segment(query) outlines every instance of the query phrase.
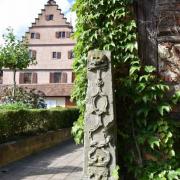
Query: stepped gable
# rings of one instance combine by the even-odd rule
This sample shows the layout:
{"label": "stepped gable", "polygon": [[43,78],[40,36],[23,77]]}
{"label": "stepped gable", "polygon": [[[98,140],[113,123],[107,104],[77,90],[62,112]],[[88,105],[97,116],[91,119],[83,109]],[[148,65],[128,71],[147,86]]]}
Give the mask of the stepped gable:
{"label": "stepped gable", "polygon": [[[34,28],[43,26],[47,26],[50,25],[48,26],[58,25],[67,26],[71,29],[73,29],[73,28],[70,22],[67,21],[67,19],[62,11],[59,7],[55,0],[50,0],[46,3],[48,4],[45,4],[44,9],[41,9],[41,13],[39,13],[37,18],[35,18],[35,22],[33,22],[31,26],[28,28],[29,30]],[[48,13],[53,10],[54,10],[55,18],[55,20],[53,22],[49,21],[44,22],[44,16],[48,14]],[[29,32],[28,30],[23,38],[24,39],[29,33]],[[60,15],[59,16],[59,17],[56,16]]]}
{"label": "stepped gable", "polygon": [[56,2],[54,0],[50,0],[46,3],[49,5],[56,5]]}

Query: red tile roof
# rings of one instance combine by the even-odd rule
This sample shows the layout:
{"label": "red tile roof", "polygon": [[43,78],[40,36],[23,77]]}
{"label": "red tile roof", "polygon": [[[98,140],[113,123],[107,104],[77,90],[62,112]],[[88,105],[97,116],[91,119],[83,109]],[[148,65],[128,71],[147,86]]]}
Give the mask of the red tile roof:
{"label": "red tile roof", "polygon": [[[19,85],[17,86],[24,87],[25,87],[29,89],[36,89],[36,90],[44,92],[45,96],[48,97],[67,97],[71,96],[72,88],[73,88],[73,84],[61,84],[57,83],[59,84],[53,83],[55,84],[27,84]],[[9,85],[0,85],[0,92],[3,92],[1,91]]]}

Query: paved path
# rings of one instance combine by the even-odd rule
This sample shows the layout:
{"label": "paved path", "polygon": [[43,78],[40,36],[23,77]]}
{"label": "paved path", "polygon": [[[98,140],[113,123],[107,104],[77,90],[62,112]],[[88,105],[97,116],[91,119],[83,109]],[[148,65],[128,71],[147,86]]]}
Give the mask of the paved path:
{"label": "paved path", "polygon": [[80,180],[82,175],[83,153],[83,148],[80,146],[76,146],[72,141],[68,141],[66,142],[61,144],[55,147],[41,152],[28,157],[24,159],[11,164],[3,168],[0,168],[0,180]]}

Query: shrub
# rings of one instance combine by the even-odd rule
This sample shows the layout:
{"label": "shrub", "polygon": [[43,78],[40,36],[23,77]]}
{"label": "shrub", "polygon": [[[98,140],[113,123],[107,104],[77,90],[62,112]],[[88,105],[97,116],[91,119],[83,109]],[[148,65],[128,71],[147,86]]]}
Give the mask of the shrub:
{"label": "shrub", "polygon": [[[16,93],[14,97],[13,94],[13,89],[12,87],[8,87],[4,89],[2,93],[1,91],[1,96],[2,96],[1,100],[3,104],[11,104],[18,103],[22,104],[22,103],[29,107],[34,108],[46,108],[47,105],[46,104],[44,100],[44,93],[35,89],[32,89],[20,87],[16,87]],[[14,106],[13,104],[12,106]]]}
{"label": "shrub", "polygon": [[0,109],[3,110],[11,110],[26,109],[31,109],[32,107],[30,105],[22,103],[23,102],[17,102],[13,103],[8,103],[0,105]]}
{"label": "shrub", "polygon": [[34,109],[30,109],[8,110],[0,110],[0,143],[3,143],[11,140],[15,140],[21,136],[34,135],[52,130],[56,130],[64,128],[68,128],[72,126],[74,121],[76,121],[79,115],[79,113],[78,109],[73,108],[69,108],[69,109],[56,110]]}

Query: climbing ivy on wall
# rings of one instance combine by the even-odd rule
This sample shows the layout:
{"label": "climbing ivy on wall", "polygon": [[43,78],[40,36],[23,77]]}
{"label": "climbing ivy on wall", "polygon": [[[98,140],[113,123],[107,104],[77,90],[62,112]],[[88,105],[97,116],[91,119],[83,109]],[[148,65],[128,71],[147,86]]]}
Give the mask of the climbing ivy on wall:
{"label": "climbing ivy on wall", "polygon": [[148,180],[178,179],[180,175],[178,168],[178,155],[176,151],[175,145],[178,138],[177,129],[170,117],[169,113],[174,105],[180,100],[180,92],[172,96],[167,96],[167,92],[169,91],[169,87],[159,80],[153,67],[149,66],[142,67],[137,54],[136,31],[136,24],[134,18],[132,4],[131,0],[76,0],[73,9],[77,15],[77,20],[76,31],[74,36],[78,42],[74,50],[75,54],[75,59],[73,67],[76,76],[75,85],[72,97],[76,102],[81,112],[79,119],[74,125],[72,132],[77,143],[83,143],[83,128],[85,108],[85,100],[87,84],[86,74],[87,56],[88,51],[93,49],[108,50],[112,52],[112,61],[114,69],[115,98],[116,102],[118,131],[118,151],[119,157],[118,161],[121,171],[120,175],[127,179]]}

